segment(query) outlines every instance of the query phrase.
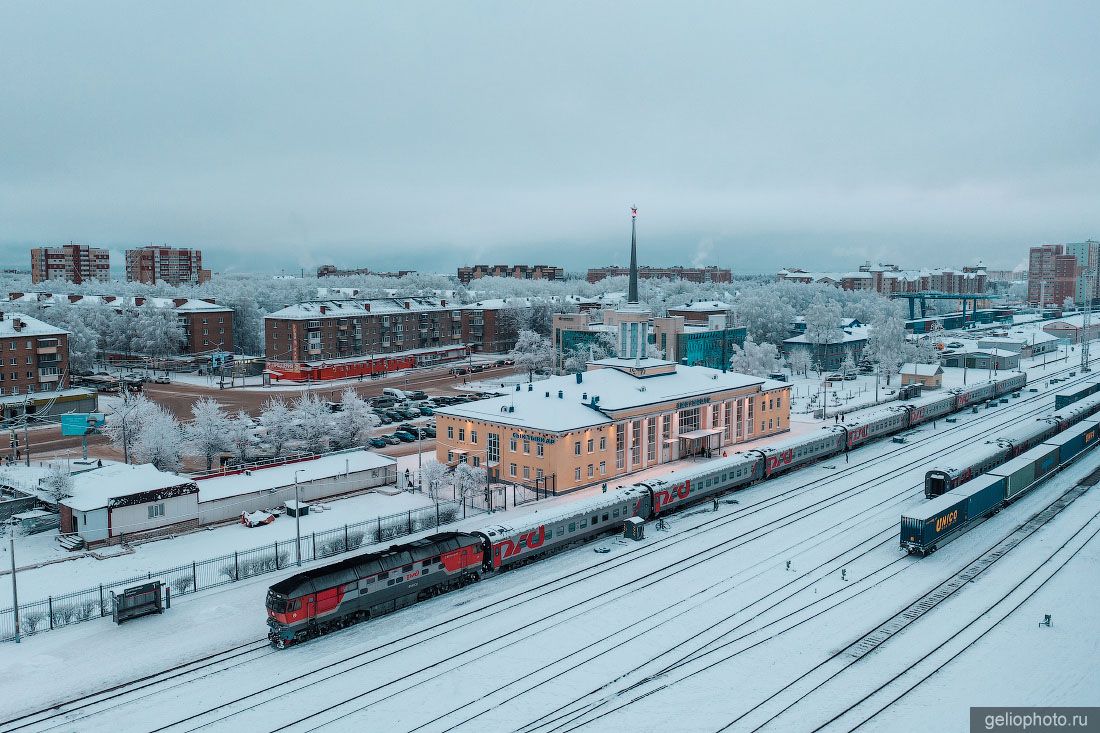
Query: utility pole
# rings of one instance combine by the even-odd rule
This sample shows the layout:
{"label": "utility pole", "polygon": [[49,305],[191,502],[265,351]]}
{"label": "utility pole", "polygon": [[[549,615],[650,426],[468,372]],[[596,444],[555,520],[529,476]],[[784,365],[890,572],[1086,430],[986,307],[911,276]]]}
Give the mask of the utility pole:
{"label": "utility pole", "polygon": [[[20,630],[19,609],[16,574],[16,566],[14,540],[14,534],[10,539],[11,574],[12,576],[13,612],[15,639],[16,643],[20,643]],[[14,526],[12,530],[14,532]]]}

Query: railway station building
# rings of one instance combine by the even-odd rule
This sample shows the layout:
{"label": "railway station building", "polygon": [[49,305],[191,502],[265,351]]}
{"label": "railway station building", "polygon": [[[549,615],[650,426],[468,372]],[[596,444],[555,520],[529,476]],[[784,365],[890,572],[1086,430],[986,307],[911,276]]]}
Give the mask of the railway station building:
{"label": "railway station building", "polygon": [[437,409],[437,460],[454,466],[462,462],[485,468],[491,478],[563,492],[614,479],[660,464],[696,456],[732,452],[756,439],[789,431],[790,385],[752,376],[656,359],[612,358],[589,363],[585,372],[518,385],[504,396]]}

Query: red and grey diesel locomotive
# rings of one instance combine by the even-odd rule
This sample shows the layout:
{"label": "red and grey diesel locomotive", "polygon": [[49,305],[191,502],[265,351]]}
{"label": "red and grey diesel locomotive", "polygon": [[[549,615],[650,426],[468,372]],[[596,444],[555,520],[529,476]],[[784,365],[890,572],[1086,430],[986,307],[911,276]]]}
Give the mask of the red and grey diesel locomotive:
{"label": "red and grey diesel locomotive", "polygon": [[568,546],[584,542],[602,534],[621,531],[624,520],[634,516],[651,519],[693,503],[770,478],[961,409],[969,405],[1022,389],[1026,375],[1017,374],[955,390],[938,399],[868,411],[860,417],[826,427],[818,434],[796,438],[761,449],[751,449],[689,469],[676,471],[675,480],[650,480],[551,509],[516,518],[515,523],[497,523],[470,533],[448,532],[297,573],[270,587],[267,597],[269,639],[280,648],[359,621],[385,614],[478,580],[486,575],[526,563]]}

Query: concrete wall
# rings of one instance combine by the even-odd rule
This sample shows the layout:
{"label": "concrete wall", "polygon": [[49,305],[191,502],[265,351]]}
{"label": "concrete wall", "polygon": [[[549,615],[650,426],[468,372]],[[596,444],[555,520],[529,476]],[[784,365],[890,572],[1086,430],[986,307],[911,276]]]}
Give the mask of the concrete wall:
{"label": "concrete wall", "polygon": [[[110,510],[111,523],[110,524],[111,536],[127,535],[193,520],[198,516],[198,494],[189,494],[181,496],[166,498],[159,501],[121,507],[115,507]],[[163,505],[165,514],[152,518],[148,517],[150,508],[158,505]]]}
{"label": "concrete wall", "polygon": [[[282,505],[285,501],[294,499],[295,491],[293,484],[267,490],[198,502],[199,524],[206,524],[236,519],[245,511],[269,510]],[[393,466],[386,468],[376,468],[333,477],[328,479],[299,483],[299,496],[303,502],[323,500],[330,497],[361,490],[396,483],[396,470]],[[200,479],[199,484],[201,497],[202,483]]]}

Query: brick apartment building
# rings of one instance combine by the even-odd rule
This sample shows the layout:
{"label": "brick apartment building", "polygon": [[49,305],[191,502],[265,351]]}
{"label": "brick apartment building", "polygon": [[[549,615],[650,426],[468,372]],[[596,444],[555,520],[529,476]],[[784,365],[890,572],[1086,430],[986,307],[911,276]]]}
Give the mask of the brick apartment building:
{"label": "brick apartment building", "polygon": [[467,285],[474,280],[484,277],[509,277],[519,279],[529,279],[562,281],[566,278],[563,267],[544,265],[531,265],[515,264],[513,265],[477,265],[460,267],[457,271],[457,277],[462,284]]}
{"label": "brick apartment building", "polygon": [[31,267],[32,283],[38,283],[53,280],[62,280],[74,283],[80,283],[92,280],[110,280],[109,251],[104,249],[70,243],[57,247],[37,247],[31,249]]}
{"label": "brick apartment building", "polygon": [[317,268],[317,278],[329,277],[365,276],[372,275],[379,277],[393,277],[397,278],[417,274],[416,270],[401,270],[389,272],[379,272],[373,271],[368,268],[346,269],[337,268],[335,265],[327,264]]}
{"label": "brick apartment building", "polygon": [[303,380],[339,379],[380,373],[464,357],[469,351],[506,352],[515,345],[516,334],[500,315],[504,309],[527,305],[525,299],[501,299],[464,305],[424,297],[396,297],[392,298],[311,301],[287,307],[265,316],[265,353],[269,370],[280,379]]}
{"label": "brick apartment building", "polygon": [[777,279],[782,282],[805,284],[826,284],[845,290],[872,290],[884,295],[896,293],[936,292],[958,294],[980,294],[986,292],[987,284],[986,268],[981,264],[960,268],[940,268],[913,270],[902,270],[895,265],[864,263],[856,271],[836,272],[814,272],[791,268],[779,271]]}
{"label": "brick apartment building", "polygon": [[[663,267],[641,266],[638,270],[638,279],[660,279],[683,280],[696,283],[728,283],[732,281],[732,271],[714,266],[700,267]],[[596,283],[606,278],[613,277],[627,277],[629,273],[629,267],[619,266],[609,266],[589,269],[587,273],[587,282]]]}
{"label": "brick apartment building", "polygon": [[1067,299],[1083,305],[1090,296],[1095,301],[1100,295],[1100,242],[1089,240],[1085,242],[1041,245],[1029,249],[1028,288],[1027,301],[1029,305],[1061,307]]}
{"label": "brick apartment building", "polygon": [[356,356],[393,353],[462,343],[460,307],[448,308],[446,301],[414,297],[403,298],[315,301],[289,306],[265,316],[266,359],[276,361],[308,361],[338,359]]}
{"label": "brick apartment building", "polygon": [[179,354],[195,356],[216,351],[234,352],[233,318],[234,310],[218,304],[212,299],[167,298],[136,296],[93,295],[39,292],[10,292],[8,298],[9,302],[35,303],[46,308],[62,305],[81,307],[109,307],[119,313],[142,308],[166,308],[175,312],[187,338],[181,348]]}
{"label": "brick apartment building", "polygon": [[202,251],[197,249],[150,245],[136,249],[130,249],[125,252],[126,266],[127,281],[153,284],[164,282],[177,287],[182,284],[201,284],[210,280],[210,271],[202,268]]}
{"label": "brick apartment building", "polygon": [[23,395],[65,389],[69,383],[68,364],[68,332],[37,319],[18,313],[0,313],[0,395]]}

